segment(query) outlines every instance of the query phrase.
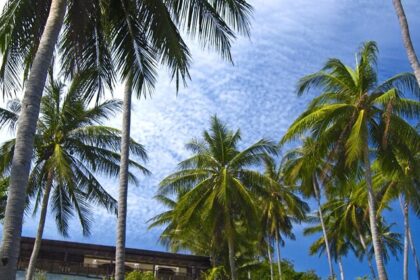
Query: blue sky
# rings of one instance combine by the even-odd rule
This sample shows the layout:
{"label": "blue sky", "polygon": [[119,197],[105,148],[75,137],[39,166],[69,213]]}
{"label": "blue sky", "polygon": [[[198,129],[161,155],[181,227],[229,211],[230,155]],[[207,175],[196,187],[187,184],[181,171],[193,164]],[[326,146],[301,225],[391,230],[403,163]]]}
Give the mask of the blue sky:
{"label": "blue sky", "polygon": [[[193,43],[192,48],[194,62],[191,71],[192,81],[176,95],[175,87],[163,68],[155,93],[152,98],[137,100],[133,106],[132,137],[146,146],[150,159],[147,166],[154,174],[148,178],[140,177],[141,187],[130,186],[128,204],[127,246],[131,247],[164,250],[157,241],[161,229],[147,230],[147,220],[165,209],[153,199],[159,181],[175,169],[178,162],[189,155],[183,145],[193,137],[199,136],[208,125],[210,116],[216,114],[233,128],[241,128],[244,146],[264,137],[278,141],[292,121],[302,112],[311,96],[297,98],[294,93],[294,86],[299,78],[319,69],[328,57],[337,57],[350,64],[354,63],[354,54],[361,43],[367,40],[376,40],[380,49],[378,69],[382,79],[403,71],[411,71],[402,45],[398,23],[390,0],[321,0],[317,1],[299,0],[253,0],[255,9],[251,38],[241,38],[234,44],[233,53],[235,65],[231,65]],[[327,265],[324,256],[308,256],[308,249],[313,238],[301,237],[302,226],[296,226],[297,241],[287,241],[282,256],[294,262],[297,269],[313,269],[323,277],[327,277]],[[115,218],[101,209],[94,210],[92,235],[88,238],[83,237],[77,221],[73,221],[69,240],[112,245],[115,239]],[[420,3],[414,0],[404,2],[414,42],[420,54]],[[344,260],[346,276],[350,279],[368,274],[368,267],[351,257]],[[34,236],[36,232],[37,217],[26,217],[23,234],[27,236]],[[390,279],[401,279],[402,263],[393,261],[388,266]],[[57,232],[52,218],[46,224],[45,238],[61,239]],[[112,194],[117,195],[117,180],[103,179],[104,183]],[[413,235],[420,251],[420,238],[415,233],[420,230],[418,219],[413,219]],[[401,220],[400,209],[387,215],[390,221]],[[120,127],[119,115],[109,125]],[[123,88],[118,88],[114,95],[118,96]],[[411,280],[415,274],[411,262]]]}

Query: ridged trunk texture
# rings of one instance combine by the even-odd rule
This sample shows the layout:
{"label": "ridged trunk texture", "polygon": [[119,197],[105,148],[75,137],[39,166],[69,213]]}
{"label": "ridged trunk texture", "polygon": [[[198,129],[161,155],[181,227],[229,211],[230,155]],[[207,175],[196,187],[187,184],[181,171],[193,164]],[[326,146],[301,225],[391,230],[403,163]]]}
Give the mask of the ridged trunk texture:
{"label": "ridged trunk texture", "polygon": [[317,184],[316,178],[314,175],[314,180],[313,187],[318,207],[318,212],[322,229],[325,244],[328,263],[329,266],[330,276],[331,279],[334,279],[335,275],[332,263],[331,253],[328,238],[325,224],[322,211],[320,194],[320,190]]}
{"label": "ridged trunk texture", "polygon": [[400,198],[400,203],[403,215],[404,232],[404,236],[403,257],[403,280],[407,280],[409,279],[408,268],[408,259],[409,243],[408,245],[409,239],[409,235],[408,237],[409,229],[409,222],[408,203],[406,199],[405,200],[401,194]]}
{"label": "ridged trunk texture", "polygon": [[42,240],[46,218],[48,206],[49,199],[53,181],[53,172],[49,172],[43,198],[41,203],[41,207],[40,218],[36,237],[30,259],[26,274],[26,280],[32,280],[35,273],[36,263]]}
{"label": "ridged trunk texture", "polygon": [[377,222],[376,213],[375,199],[372,181],[371,166],[370,167],[369,150],[367,140],[365,144],[364,142],[363,152],[365,172],[365,178],[368,190],[368,200],[369,214],[370,228],[372,237],[372,241],[379,280],[388,280],[387,274],[385,268],[383,260],[383,252],[382,243],[378,234]]}
{"label": "ridged trunk texture", "polygon": [[125,252],[126,230],[127,203],[128,185],[129,150],[131,119],[131,109],[132,87],[131,80],[127,79],[125,82],[124,90],[123,111],[122,127],[121,148],[120,173],[119,174],[119,188],[118,211],[117,234],[116,247],[115,276],[115,280],[124,280],[125,276]]}
{"label": "ridged trunk texture", "polygon": [[270,238],[268,238],[267,247],[267,252],[269,260],[270,268],[270,280],[274,280],[274,278],[273,263],[271,249]]}
{"label": "ridged trunk texture", "polygon": [[409,62],[413,70],[420,87],[420,63],[416,54],[411,38],[408,23],[402,4],[400,0],[393,0],[393,4],[398,18],[401,30],[403,43],[406,50]]}
{"label": "ridged trunk texture", "polygon": [[279,232],[277,230],[276,237],[277,254],[277,264],[279,276],[279,280],[282,280],[282,276],[281,263],[281,252],[280,240],[279,236],[280,236]]}
{"label": "ridged trunk texture", "polygon": [[235,251],[234,234],[233,221],[232,223],[231,217],[227,217],[226,231],[228,234],[227,238],[228,244],[229,263],[230,267],[231,276],[231,280],[238,280],[236,265],[235,260]]}
{"label": "ridged trunk texture", "polygon": [[57,43],[60,31],[63,25],[67,1],[65,0],[52,0],[50,9],[45,28],[42,34],[38,48],[36,52],[24,93],[16,137],[16,141],[11,170],[10,183],[8,190],[8,198],[5,215],[2,238],[2,245],[0,251],[0,274],[3,280],[11,280],[16,278],[16,271],[17,263],[20,247],[20,241],[22,230],[22,226],[26,197],[26,190],[32,157],[34,142],[34,136],[39,115],[40,105],[49,67],[53,57],[54,49]]}

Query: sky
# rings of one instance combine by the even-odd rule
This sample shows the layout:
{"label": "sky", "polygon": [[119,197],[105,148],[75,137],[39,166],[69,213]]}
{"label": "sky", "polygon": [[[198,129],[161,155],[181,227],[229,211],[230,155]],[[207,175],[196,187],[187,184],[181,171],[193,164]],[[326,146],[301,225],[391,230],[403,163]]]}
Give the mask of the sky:
{"label": "sky", "polygon": [[[377,41],[380,50],[378,67],[380,78],[384,79],[400,72],[411,71],[401,39],[399,27],[391,1],[377,0],[251,0],[254,9],[251,38],[240,38],[234,43],[233,50],[234,65],[221,60],[215,53],[210,52],[191,42],[193,62],[190,72],[192,79],[186,88],[181,88],[178,95],[164,68],[160,72],[160,77],[153,96],[133,101],[132,118],[132,137],[146,146],[150,160],[145,164],[153,173],[148,179],[139,174],[140,187],[129,186],[127,233],[127,247],[161,250],[166,250],[157,242],[161,229],[157,228],[149,230],[147,222],[150,218],[163,211],[164,207],[153,199],[160,181],[176,169],[178,162],[190,155],[184,146],[191,138],[200,136],[202,131],[208,127],[211,116],[217,115],[233,129],[241,128],[244,147],[262,138],[267,138],[278,141],[292,122],[305,108],[312,96],[297,97],[294,90],[297,80],[305,75],[319,70],[328,58],[336,57],[353,66],[355,59],[355,53],[362,43],[368,40]],[[287,240],[282,255],[293,262],[298,270],[314,269],[322,277],[327,278],[328,270],[325,256],[308,256],[309,247],[314,237],[302,237],[303,225],[297,225],[295,229],[297,237],[295,241]],[[71,222],[71,235],[67,240],[98,244],[115,245],[116,218],[101,209],[94,209],[91,237],[83,237],[80,227],[75,219]],[[420,2],[412,0],[404,2],[414,44],[420,54]],[[343,261],[347,279],[353,279],[357,276],[368,275],[368,267],[350,255]],[[23,236],[35,236],[38,217],[27,216],[23,228]],[[390,279],[402,279],[402,262],[394,260],[387,265]],[[44,238],[63,239],[57,232],[53,217],[49,217],[45,229]],[[112,195],[117,196],[118,180],[104,178],[100,179]],[[418,251],[420,251],[420,237],[416,234],[420,229],[418,219],[412,219],[413,233]],[[387,214],[388,221],[401,221],[400,209],[396,208],[393,212]],[[120,128],[120,116],[116,115],[108,124]],[[115,97],[122,97],[122,88],[120,85],[114,93]],[[414,265],[410,263],[411,280],[415,277]],[[4,140],[12,135],[3,134],[0,139]],[[399,223],[394,230],[403,232]]]}

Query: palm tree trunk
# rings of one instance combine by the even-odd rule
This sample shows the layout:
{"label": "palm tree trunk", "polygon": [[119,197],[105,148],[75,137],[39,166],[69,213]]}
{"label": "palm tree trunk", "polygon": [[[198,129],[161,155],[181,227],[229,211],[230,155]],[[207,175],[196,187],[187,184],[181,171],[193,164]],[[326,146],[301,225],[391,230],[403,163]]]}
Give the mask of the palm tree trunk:
{"label": "palm tree trunk", "polygon": [[379,280],[386,280],[388,279],[383,260],[383,252],[382,243],[379,237],[378,233],[376,213],[376,208],[375,203],[374,192],[372,183],[371,166],[370,167],[369,150],[367,140],[365,141],[363,155],[364,159],[366,183],[368,188],[368,197],[369,217],[371,233],[372,237],[372,241]]}
{"label": "palm tree trunk", "polygon": [[420,268],[419,261],[417,257],[416,251],[412,237],[411,232],[410,224],[408,222],[408,234],[409,242],[413,257],[417,273],[417,276],[418,280],[420,280]]}
{"label": "palm tree trunk", "polygon": [[342,262],[341,258],[338,258],[338,264],[340,272],[340,278],[341,280],[345,280],[344,271]]}
{"label": "palm tree trunk", "polygon": [[403,260],[403,280],[408,280],[409,275],[408,274],[408,254],[409,248],[408,239],[408,229],[409,231],[408,222],[408,214],[409,216],[408,209],[408,203],[406,199],[405,200],[401,194],[399,198],[400,199],[400,203],[401,209],[403,213],[404,227],[404,239]]}
{"label": "palm tree trunk", "polygon": [[8,198],[5,215],[2,238],[2,245],[0,251],[0,274],[4,280],[8,280],[15,279],[17,262],[20,248],[20,241],[26,196],[25,190],[27,185],[34,143],[34,138],[40,107],[40,103],[48,72],[53,56],[54,48],[58,40],[58,37],[63,24],[66,8],[67,0],[52,0],[48,18],[33,62],[27,83],[22,104],[22,110],[19,118],[15,149],[13,157],[10,179]]}
{"label": "palm tree trunk", "polygon": [[131,117],[132,84],[129,77],[125,82],[124,92],[123,109],[122,131],[121,144],[121,157],[120,162],[119,185],[118,214],[116,249],[116,255],[115,280],[124,280],[125,276],[125,252],[126,230],[127,203],[128,183],[129,152]]}
{"label": "palm tree trunk", "polygon": [[233,223],[229,214],[227,212],[226,215],[226,230],[228,237],[227,235],[228,249],[229,261],[231,276],[231,280],[238,280],[237,272],[236,268],[235,259],[235,253],[234,236],[234,232]]}
{"label": "palm tree trunk", "polygon": [[[367,260],[368,264],[372,277],[373,280],[376,280],[376,275],[375,270],[372,264],[371,259],[367,253]],[[362,234],[358,230],[359,239],[365,252],[367,251],[367,246],[364,238]]]}
{"label": "palm tree trunk", "polygon": [[325,223],[323,217],[322,209],[321,205],[320,192],[315,175],[314,177],[314,181],[313,185],[315,196],[317,202],[318,208],[318,212],[322,229],[323,233],[324,241],[325,242],[327,258],[329,266],[330,276],[333,280],[335,276],[335,275],[332,263],[331,254],[328,238]]}
{"label": "palm tree trunk", "polygon": [[277,254],[277,263],[279,276],[279,280],[282,280],[282,276],[281,263],[281,257],[280,246],[280,242],[279,237],[280,235],[277,229],[276,238]]}
{"label": "palm tree trunk", "polygon": [[34,244],[33,250],[31,255],[29,264],[27,270],[26,276],[26,280],[32,280],[35,272],[37,258],[41,245],[42,239],[46,218],[48,203],[52,186],[53,180],[53,172],[49,172],[48,175],[44,194],[41,205],[41,210],[39,223],[36,238]]}
{"label": "palm tree trunk", "polygon": [[270,240],[268,237],[267,248],[268,256],[269,260],[270,270],[270,280],[274,280],[274,276],[273,265],[271,249]]}
{"label": "palm tree trunk", "polygon": [[229,261],[231,273],[231,279],[234,280],[238,280],[235,261],[235,256],[234,241],[232,236],[231,235],[228,239],[229,260]]}
{"label": "palm tree trunk", "polygon": [[393,4],[398,18],[401,30],[403,42],[404,46],[406,50],[409,62],[413,70],[419,85],[420,85],[420,63],[416,54],[410,35],[408,23],[402,4],[400,0],[393,0]]}

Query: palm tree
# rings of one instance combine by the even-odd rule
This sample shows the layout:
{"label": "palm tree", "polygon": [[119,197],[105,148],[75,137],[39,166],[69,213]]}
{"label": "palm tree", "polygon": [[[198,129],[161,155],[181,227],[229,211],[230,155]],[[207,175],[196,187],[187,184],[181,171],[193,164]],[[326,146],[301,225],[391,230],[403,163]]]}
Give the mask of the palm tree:
{"label": "palm tree", "polygon": [[[71,52],[66,53],[64,57],[70,58],[78,57],[71,65],[67,65],[70,74],[76,69],[81,70],[89,63],[102,63],[104,59],[108,59],[106,50],[100,46],[104,41],[102,23],[96,15],[102,10],[98,1],[56,0],[48,1],[8,0],[5,5],[0,20],[0,51],[2,55],[2,64],[0,68],[0,80],[7,95],[19,87],[22,71],[25,81],[23,104],[19,117],[19,124],[16,135],[15,151],[13,158],[10,175],[10,184],[2,237],[0,273],[4,279],[16,279],[16,267],[19,249],[26,195],[26,188],[30,171],[37,123],[40,109],[41,98],[60,32],[64,24],[66,28],[64,40],[71,41],[76,48]],[[95,81],[109,80],[111,73],[107,71],[92,71],[92,77],[96,77]],[[89,49],[91,56],[83,55],[84,59],[80,58],[81,53]],[[99,67],[93,69],[99,70]]]}
{"label": "palm tree", "polygon": [[127,145],[130,135],[132,94],[134,90],[138,97],[152,91],[156,78],[156,67],[161,60],[170,68],[172,77],[176,79],[177,88],[181,78],[184,83],[189,76],[188,70],[190,59],[188,48],[180,36],[177,26],[181,27],[206,47],[214,48],[224,58],[230,61],[232,60],[230,52],[231,42],[235,37],[235,32],[249,35],[249,18],[252,8],[245,0],[226,0],[215,3],[211,1],[140,1],[134,1],[118,0],[111,3],[108,16],[111,19],[112,52],[116,54],[116,64],[122,75],[124,82],[124,96],[123,107],[121,164],[119,194],[119,201],[116,250],[116,280],[122,280],[124,276],[125,245],[126,223],[127,177],[129,152]]}
{"label": "palm tree", "polygon": [[324,160],[323,151],[312,139],[308,137],[303,140],[302,146],[291,150],[286,153],[283,159],[283,170],[286,182],[292,185],[298,184],[301,192],[305,197],[315,197],[317,204],[317,210],[323,232],[323,239],[325,243],[326,253],[329,267],[330,277],[334,278],[335,273],[333,267],[332,260],[326,226],[325,226],[321,204],[322,188],[327,188],[328,185],[326,179],[327,170],[332,167]]}
{"label": "palm tree", "polygon": [[[325,221],[327,230],[327,234],[330,246],[331,255],[335,262],[338,264],[340,273],[340,280],[345,280],[344,271],[342,263],[342,258],[346,256],[348,252],[351,248],[351,244],[345,232],[343,232],[339,226],[340,222],[341,222],[339,218],[334,215],[336,213],[326,213],[325,216]],[[313,255],[317,253],[322,254],[326,250],[325,244],[324,237],[322,236],[312,244],[310,248],[310,254]],[[309,235],[317,233],[322,232],[322,228],[320,224],[308,227],[304,231],[304,235]],[[324,213],[328,211],[324,206]],[[320,220],[316,216],[313,220]]]}
{"label": "palm tree", "polygon": [[309,210],[309,206],[297,196],[293,193],[293,189],[285,184],[284,180],[282,167],[277,165],[274,158],[267,156],[264,160],[265,170],[264,174],[268,181],[263,185],[264,189],[264,192],[261,198],[261,207],[260,211],[261,221],[261,226],[268,237],[268,251],[270,263],[271,274],[273,277],[270,247],[271,240],[275,240],[277,252],[277,267],[279,275],[279,280],[282,279],[280,246],[284,242],[282,236],[294,239],[295,237],[292,231],[293,229],[293,222],[300,222],[306,218],[306,214]]}
{"label": "palm tree", "polygon": [[181,228],[195,221],[207,221],[209,232],[215,240],[222,240],[227,243],[231,280],[238,280],[235,258],[237,247],[236,239],[239,235],[238,231],[242,228],[249,229],[257,227],[256,221],[257,209],[254,201],[256,192],[260,191],[264,177],[256,171],[249,168],[263,160],[267,153],[276,153],[276,149],[270,141],[264,140],[259,141],[249,147],[242,150],[238,150],[238,143],[241,138],[240,131],[230,131],[217,117],[212,117],[210,130],[203,133],[203,140],[194,139],[186,147],[195,154],[179,164],[179,171],[168,176],[161,183],[160,194],[176,193],[185,191],[174,209],[177,223]]}
{"label": "palm tree", "polygon": [[[114,78],[110,52],[114,54],[116,65],[125,82],[123,134],[122,141],[127,143],[129,139],[129,112],[132,87],[140,94],[147,88],[151,88],[155,81],[155,67],[161,62],[168,66],[178,85],[180,77],[184,80],[188,77],[189,52],[179,33],[177,26],[184,28],[188,34],[199,38],[204,47],[214,47],[224,58],[231,59],[230,47],[236,31],[243,34],[249,34],[249,17],[252,7],[243,0],[221,1],[213,5],[212,1],[148,1],[118,0],[102,2],[98,1],[61,0],[39,1],[34,5],[28,1],[8,0],[1,20],[0,49],[5,56],[0,72],[2,80],[9,89],[13,89],[19,80],[19,74],[23,64],[25,76],[29,73],[28,81],[25,91],[25,100],[31,106],[25,106],[21,113],[22,132],[17,134],[19,152],[12,174],[19,173],[11,182],[13,193],[9,198],[8,208],[10,212],[19,219],[7,219],[3,237],[3,257],[9,277],[13,277],[17,258],[17,246],[20,236],[23,211],[21,206],[24,195],[23,187],[28,179],[30,157],[33,147],[33,136],[39,111],[39,104],[54,48],[57,43],[60,30],[64,29],[63,40],[59,42],[65,73],[71,77],[75,71],[90,69],[90,89],[103,93],[103,83],[111,87]],[[123,144],[122,149],[120,210],[117,251],[117,280],[124,276],[125,210],[126,185],[128,153],[127,145]],[[23,166],[16,165],[24,159]]]}
{"label": "palm tree", "polygon": [[[73,77],[74,73],[87,70],[89,74],[89,82],[86,86],[90,97],[96,93],[99,98],[105,87],[112,87],[114,80],[113,64],[111,60],[111,50],[116,60],[116,66],[127,80],[138,88],[143,88],[143,82],[149,83],[154,80],[153,70],[157,62],[161,62],[170,68],[174,77],[187,77],[188,51],[174,23],[188,22],[191,33],[212,34],[211,39],[207,41],[208,45],[215,45],[227,52],[234,34],[216,13],[216,9],[208,2],[183,1],[179,2],[119,0],[108,1],[54,0],[31,1],[27,0],[7,0],[0,21],[0,49],[3,59],[0,69],[0,81],[9,93],[19,87],[22,71],[25,80],[24,103],[20,116],[20,120],[16,138],[16,152],[12,167],[10,185],[0,257],[2,261],[1,274],[7,279],[14,279],[22,226],[26,185],[28,180],[35,133],[41,99],[47,76],[48,69],[53,59],[54,49],[58,49],[59,56],[62,60],[63,70],[67,77]],[[248,16],[249,5],[244,2],[228,1],[233,5],[227,8],[216,5],[218,11],[222,10],[224,16],[235,14],[230,18],[234,27],[243,30],[248,30],[248,25],[241,25]],[[124,171],[128,165],[128,157],[123,150],[122,167]],[[201,14],[189,14],[189,8],[197,8]],[[130,137],[124,133],[125,148]],[[196,26],[197,20],[201,23],[200,29]],[[182,20],[189,16],[194,20]],[[119,205],[125,205],[123,200]]]}
{"label": "palm tree", "polygon": [[399,21],[403,41],[407,54],[409,62],[413,70],[417,80],[417,81],[420,86],[420,63],[416,54],[410,35],[408,23],[401,0],[393,0],[393,4]]}
{"label": "palm tree", "polygon": [[360,164],[364,169],[368,194],[369,216],[372,238],[379,279],[386,280],[387,276],[383,261],[383,249],[378,236],[375,197],[372,183],[371,154],[368,147],[373,144],[386,149],[386,143],[401,138],[412,143],[419,142],[418,134],[405,118],[407,116],[420,116],[420,103],[405,97],[403,94],[420,96],[420,88],[414,76],[410,73],[403,73],[395,76],[379,85],[375,69],[377,49],[375,42],[366,42],[358,53],[358,61],[355,69],[345,65],[339,59],[330,59],[321,71],[307,76],[301,79],[298,85],[298,95],[302,94],[311,89],[321,89],[321,94],[312,101],[308,108],[292,125],[282,140],[283,143],[291,140],[298,136],[311,131],[316,141],[322,143],[326,146],[334,146],[330,154],[334,158],[337,151],[344,151],[344,156],[336,159],[340,161],[344,161],[347,166]]}
{"label": "palm tree", "polygon": [[[334,212],[335,218],[341,220],[337,227],[347,239],[352,250],[359,259],[363,259],[364,256],[367,256],[367,262],[371,273],[372,279],[376,279],[376,274],[373,266],[371,257],[368,253],[369,250],[367,241],[370,234],[368,210],[367,205],[367,196],[364,185],[357,182],[354,176],[343,186],[334,192],[336,192],[336,194],[329,198],[328,202],[323,206],[330,212]],[[380,215],[380,210],[377,211]],[[382,211],[383,207],[380,208]]]}
{"label": "palm tree", "polygon": [[417,272],[417,276],[420,280],[420,267],[411,235],[411,229],[409,221],[409,208],[413,209],[416,215],[420,215],[420,201],[419,182],[420,178],[417,171],[420,167],[420,159],[418,151],[419,149],[418,142],[416,146],[412,147],[399,143],[394,143],[392,154],[394,160],[389,161],[389,158],[383,158],[375,167],[374,183],[384,189],[386,203],[389,203],[393,200],[399,199],[404,220],[404,246],[403,279],[406,280],[409,278],[408,271],[408,250],[409,244],[413,253],[413,257]]}
{"label": "palm tree", "polygon": [[[119,157],[118,153],[120,137],[120,131],[109,127],[103,126],[102,122],[118,111],[121,107],[121,103],[117,100],[111,100],[88,107],[89,102],[84,98],[84,92],[80,91],[79,83],[76,79],[70,86],[68,92],[64,94],[65,84],[52,80],[41,102],[41,114],[35,136],[35,154],[28,186],[28,193],[35,201],[34,213],[40,208],[40,218],[38,230],[26,276],[26,280],[31,280],[34,274],[36,262],[42,239],[48,206],[51,203],[58,229],[64,236],[68,236],[68,219],[76,213],[85,235],[90,234],[90,213],[89,206],[97,204],[115,213],[117,205],[115,200],[110,196],[95,177],[95,173],[113,177],[117,176],[119,171]],[[1,171],[5,174],[9,170],[16,140],[12,139],[4,143],[0,148]],[[10,109],[1,111],[15,114],[10,116],[12,126],[21,108],[16,100],[8,104]],[[143,159],[147,158],[143,147],[132,140],[129,147],[135,154]],[[135,161],[130,161],[131,166],[147,174],[147,170]],[[129,176],[132,182],[136,184],[136,179],[130,172]]]}

